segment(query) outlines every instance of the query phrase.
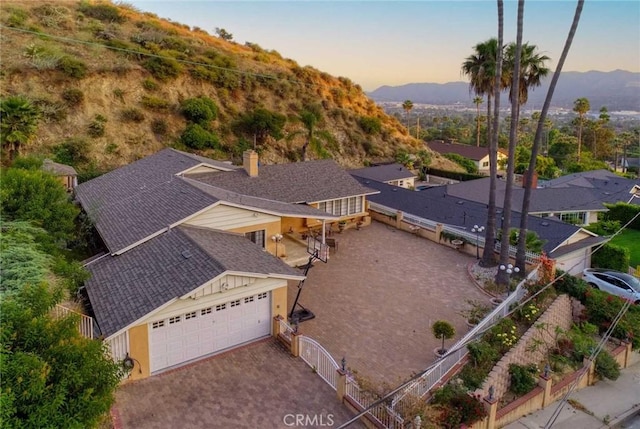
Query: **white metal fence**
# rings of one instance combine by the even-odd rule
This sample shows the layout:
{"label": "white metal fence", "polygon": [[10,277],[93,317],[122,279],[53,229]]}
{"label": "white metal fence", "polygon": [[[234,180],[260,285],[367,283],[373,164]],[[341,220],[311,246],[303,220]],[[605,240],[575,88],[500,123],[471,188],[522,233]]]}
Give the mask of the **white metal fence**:
{"label": "white metal fence", "polygon": [[78,328],[81,334],[82,335],[87,338],[92,339],[94,338],[93,323],[93,318],[70,309],[61,305],[57,304],[54,308],[54,314],[56,318],[66,317],[71,314],[79,315],[80,319],[78,324]]}
{"label": "white metal fence", "polygon": [[115,337],[114,337],[104,341],[107,345],[111,356],[114,361],[122,361],[126,357],[130,350],[129,347],[129,338],[128,331],[125,332]]}
{"label": "white metal fence", "polygon": [[337,390],[337,380],[338,376],[337,371],[339,367],[338,365],[331,355],[316,341],[308,337],[302,335],[298,337],[299,343],[299,350],[300,356],[307,364],[313,368],[315,372],[331,386],[335,390]]}
{"label": "white metal fence", "polygon": [[290,343],[292,340],[292,335],[295,331],[286,321],[285,319],[281,318],[280,318],[277,325],[276,326],[276,330],[278,330],[274,333],[281,336],[285,339]]}
{"label": "white metal fence", "polygon": [[[367,415],[372,419],[384,427],[391,429],[402,429],[404,426],[404,421],[396,412],[385,403],[381,403],[367,410]],[[368,394],[360,389],[355,379],[349,377],[347,381],[345,394],[354,402],[360,406],[362,410],[369,408],[377,399]]]}
{"label": "white metal fence", "polygon": [[413,397],[422,397],[434,387],[450,370],[464,359],[468,352],[466,345],[469,342],[497,321],[503,318],[509,313],[509,309],[512,304],[520,301],[526,293],[526,289],[524,285],[527,280],[533,280],[537,279],[539,266],[536,266],[526,278],[519,283],[515,291],[510,295],[477,325],[455,344],[451,349],[456,351],[440,361],[432,368],[419,378],[396,395],[392,402],[392,408],[399,412],[405,411],[405,408],[409,405],[407,399]]}

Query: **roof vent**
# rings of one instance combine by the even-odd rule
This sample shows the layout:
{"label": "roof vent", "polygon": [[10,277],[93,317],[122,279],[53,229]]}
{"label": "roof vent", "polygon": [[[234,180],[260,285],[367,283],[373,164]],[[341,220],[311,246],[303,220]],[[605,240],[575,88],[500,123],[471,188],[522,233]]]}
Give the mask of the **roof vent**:
{"label": "roof vent", "polygon": [[191,254],[189,251],[190,250],[185,250],[181,252],[181,254],[184,259],[188,259],[191,258],[192,255]]}
{"label": "roof vent", "polygon": [[395,188],[392,189],[393,192],[397,192],[397,189]]}
{"label": "roof vent", "polygon": [[463,205],[464,203],[464,201],[458,201],[457,204],[459,205]]}
{"label": "roof vent", "polygon": [[541,226],[542,226],[546,227],[550,225],[550,223],[546,221],[542,221],[544,222],[541,222]]}

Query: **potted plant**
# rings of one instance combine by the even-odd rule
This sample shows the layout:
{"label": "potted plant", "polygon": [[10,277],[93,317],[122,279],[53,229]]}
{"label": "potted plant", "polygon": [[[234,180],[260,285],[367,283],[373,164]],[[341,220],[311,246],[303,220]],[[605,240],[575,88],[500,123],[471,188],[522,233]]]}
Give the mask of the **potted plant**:
{"label": "potted plant", "polygon": [[442,347],[435,350],[436,355],[439,357],[443,356],[447,351],[444,346],[445,339],[451,339],[455,334],[455,329],[448,321],[439,320],[434,323],[432,327],[432,332],[435,337],[442,340]]}
{"label": "potted plant", "polygon": [[340,233],[345,229],[347,222],[343,220],[343,221],[338,222],[339,233]]}

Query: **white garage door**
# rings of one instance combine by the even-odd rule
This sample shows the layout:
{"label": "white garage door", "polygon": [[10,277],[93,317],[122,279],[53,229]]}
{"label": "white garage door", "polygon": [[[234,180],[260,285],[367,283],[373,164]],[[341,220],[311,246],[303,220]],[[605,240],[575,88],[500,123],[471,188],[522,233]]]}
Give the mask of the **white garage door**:
{"label": "white garage door", "polygon": [[201,309],[195,311],[156,321],[149,323],[151,372],[155,372],[166,368],[182,364],[188,361],[229,348],[270,334],[271,318],[270,291]]}

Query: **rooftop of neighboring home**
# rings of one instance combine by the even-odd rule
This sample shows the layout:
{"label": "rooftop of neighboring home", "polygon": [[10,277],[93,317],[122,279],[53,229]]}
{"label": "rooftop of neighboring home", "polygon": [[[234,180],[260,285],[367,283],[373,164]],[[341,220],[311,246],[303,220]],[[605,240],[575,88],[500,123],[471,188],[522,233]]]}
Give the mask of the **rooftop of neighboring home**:
{"label": "rooftop of neighboring home", "polygon": [[77,176],[76,170],[71,166],[54,162],[50,159],[45,159],[43,162],[42,169],[53,174],[57,176]]}
{"label": "rooftop of neighboring home", "polygon": [[128,326],[144,316],[168,303],[190,294],[207,282],[226,272],[254,273],[260,276],[302,280],[301,272],[290,267],[281,260],[265,252],[242,235],[196,227],[181,226],[167,231],[121,255],[104,257],[96,260],[87,267],[93,275],[84,284],[102,335],[107,337]]}
{"label": "rooftop of neighboring home", "polygon": [[[441,154],[454,153],[475,161],[479,161],[488,156],[489,152],[487,147],[480,147],[457,143],[449,143],[441,140],[427,141],[427,146],[434,151]],[[500,149],[499,152],[505,155],[504,150]]]}
{"label": "rooftop of neighboring home", "polygon": [[[629,202],[636,204],[640,202],[632,193],[634,186],[640,194],[639,180],[626,179],[604,170],[586,172],[572,174],[541,183],[543,187],[534,188],[531,196],[530,213],[590,211],[607,211],[602,203]],[[488,204],[490,177],[472,180],[430,189],[422,192],[448,195]],[[513,190],[512,209],[519,211],[521,207],[525,189],[520,185],[516,185]],[[503,206],[506,180],[497,180],[496,185],[496,203],[499,207]]]}
{"label": "rooftop of neighboring home", "polygon": [[183,219],[217,203],[253,209],[267,213],[295,217],[312,217],[318,219],[332,219],[337,217],[302,203],[328,200],[368,194],[376,192],[363,186],[333,161],[316,161],[267,166],[260,166],[255,151],[243,168],[172,149],[166,149],[157,153],[82,184],[76,188],[76,197],[95,224],[97,230],[111,253],[120,253],[180,223]]}
{"label": "rooftop of neighboring home", "polygon": [[403,165],[396,163],[392,164],[381,165],[357,169],[349,170],[349,174],[356,176],[381,182],[386,182],[413,178],[416,176]]}
{"label": "rooftop of neighboring home", "polygon": [[[379,194],[369,197],[370,201],[419,217],[447,225],[460,228],[470,232],[474,225],[486,225],[487,219],[487,208],[486,204],[473,201],[445,194],[441,191],[438,193],[426,191],[417,192],[362,178],[358,178],[363,185],[379,190]],[[569,238],[578,232],[581,228],[554,219],[529,216],[528,221],[528,229],[537,233],[539,238],[546,241],[543,247],[544,251],[550,254]],[[520,217],[518,213],[512,213],[512,225],[515,227],[519,225]],[[500,222],[500,214],[498,214],[498,222]]]}

